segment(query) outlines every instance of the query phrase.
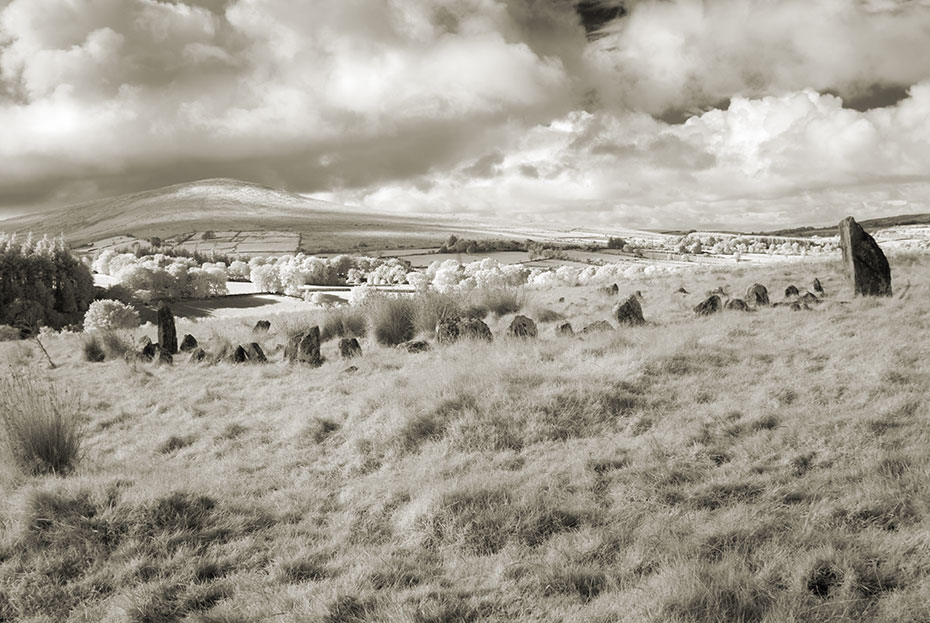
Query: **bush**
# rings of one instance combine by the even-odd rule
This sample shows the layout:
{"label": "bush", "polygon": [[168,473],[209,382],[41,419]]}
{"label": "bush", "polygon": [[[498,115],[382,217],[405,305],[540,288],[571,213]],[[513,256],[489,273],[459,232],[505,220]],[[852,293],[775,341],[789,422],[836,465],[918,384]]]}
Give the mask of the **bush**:
{"label": "bush", "polygon": [[370,324],[375,338],[378,343],[383,345],[394,346],[413,339],[416,331],[414,322],[416,315],[416,308],[415,301],[409,298],[389,297],[372,297],[366,304]]}
{"label": "bush", "polygon": [[86,336],[83,343],[83,350],[84,360],[88,362],[103,362],[106,358],[105,352],[96,334],[91,334]]}
{"label": "bush", "polygon": [[21,339],[21,331],[17,328],[6,325],[0,325],[0,342],[8,341],[12,341]]}
{"label": "bush", "polygon": [[45,384],[35,377],[28,375],[9,375],[0,379],[0,424],[7,453],[24,472],[35,475],[44,474],[64,474],[72,470],[79,458],[83,430],[79,417],[80,404],[71,394],[61,392],[51,384]]}
{"label": "bush", "polygon": [[462,317],[466,311],[461,297],[455,294],[430,291],[415,296],[416,308],[415,324],[418,331],[429,333],[433,332],[438,322],[445,319]]}
{"label": "bush", "polygon": [[133,307],[118,301],[106,299],[91,303],[85,315],[84,322],[84,331],[101,330],[107,331],[121,329],[133,329],[140,326],[140,317]]}
{"label": "bush", "polygon": [[102,362],[108,359],[128,359],[135,353],[133,344],[118,333],[113,331],[95,331],[85,337],[83,348],[84,360],[90,362]]}

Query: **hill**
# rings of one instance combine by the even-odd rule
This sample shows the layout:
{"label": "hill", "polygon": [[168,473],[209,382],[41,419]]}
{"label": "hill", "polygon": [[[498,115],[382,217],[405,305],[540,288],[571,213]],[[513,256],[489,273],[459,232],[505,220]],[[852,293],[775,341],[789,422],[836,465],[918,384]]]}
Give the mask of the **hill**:
{"label": "hill", "polygon": [[[923,225],[930,224],[930,213],[923,213],[919,214],[910,214],[868,219],[858,221],[861,226],[869,231],[884,229],[894,227],[913,225]],[[826,236],[837,236],[837,225],[822,227],[801,227],[767,232],[763,235],[797,237]]]}
{"label": "hill", "polygon": [[[58,368],[49,370],[36,343],[0,343],[0,357],[57,389],[80,388],[84,397],[85,450],[76,472],[63,476],[25,476],[8,467],[0,474],[0,618],[27,621],[162,621],[467,622],[580,621],[589,623],[763,621],[907,622],[930,621],[930,549],[928,545],[930,364],[921,345],[930,342],[925,306],[930,272],[927,256],[892,255],[896,297],[866,300],[849,296],[837,261],[640,278],[624,284],[622,295],[641,289],[646,326],[557,338],[559,314],[578,328],[609,317],[615,299],[591,287],[531,291],[523,312],[541,320],[538,340],[519,340],[504,334],[511,317],[487,317],[495,342],[464,341],[415,354],[362,339],[363,356],[343,362],[334,339],[323,344],[327,362],[317,369],[281,361],[288,327],[323,318],[274,316],[270,333],[254,336],[251,320],[181,321],[177,332],[195,334],[211,353],[225,342],[259,341],[272,362],[264,365],[192,364],[179,356],[172,367],[118,360],[87,364],[81,359],[81,335],[63,333],[42,338]],[[807,312],[784,306],[695,318],[690,308],[714,287],[740,293],[755,282],[767,284],[776,300],[787,284],[807,285],[816,276],[823,282],[828,298]]]}
{"label": "hill", "polygon": [[155,236],[164,239],[216,231],[243,232],[286,232],[299,236],[299,245],[307,249],[398,248],[436,244],[451,234],[471,233],[470,227],[450,219],[381,215],[352,209],[347,207],[252,183],[226,179],[209,179],[93,201],[7,220],[0,221],[0,231],[63,234],[74,247],[116,237],[148,238]]}

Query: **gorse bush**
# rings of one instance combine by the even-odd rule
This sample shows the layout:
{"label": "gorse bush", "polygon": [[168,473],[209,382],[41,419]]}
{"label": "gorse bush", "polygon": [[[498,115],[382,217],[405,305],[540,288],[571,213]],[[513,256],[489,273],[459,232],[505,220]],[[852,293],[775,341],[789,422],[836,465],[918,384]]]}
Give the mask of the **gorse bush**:
{"label": "gorse bush", "polygon": [[62,239],[43,238],[35,241],[31,235],[21,239],[0,233],[0,324],[36,327],[47,325],[57,329],[66,325],[80,322],[94,295],[93,278],[88,268],[72,255]]}
{"label": "gorse bush", "polygon": [[92,302],[85,315],[84,322],[84,331],[103,330],[132,329],[140,326],[140,319],[138,313],[131,306],[115,300],[104,299]]}
{"label": "gorse bush", "polygon": [[79,459],[83,431],[78,400],[71,394],[61,391],[53,385],[28,374],[8,374],[0,379],[0,426],[2,430],[2,442],[6,447],[6,454],[12,458],[18,467],[28,474],[63,474],[72,470]]}

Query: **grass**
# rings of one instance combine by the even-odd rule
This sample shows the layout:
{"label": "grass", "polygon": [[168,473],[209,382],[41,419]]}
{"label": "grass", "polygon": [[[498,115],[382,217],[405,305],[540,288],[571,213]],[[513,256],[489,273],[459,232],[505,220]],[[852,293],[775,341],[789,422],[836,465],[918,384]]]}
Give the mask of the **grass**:
{"label": "grass", "polygon": [[[673,622],[924,621],[930,619],[930,437],[923,422],[930,405],[930,367],[919,345],[930,340],[930,258],[891,264],[897,281],[913,283],[906,297],[867,301],[846,295],[838,263],[810,263],[639,279],[623,288],[642,291],[646,326],[558,339],[550,329],[535,340],[506,339],[509,314],[486,320],[498,338],[494,343],[466,340],[415,355],[379,344],[372,323],[350,374],[331,340],[319,369],[282,363],[287,322],[322,324],[319,318],[275,318],[271,332],[258,338],[272,363],[265,366],[115,363],[85,363],[80,335],[59,334],[43,339],[59,368],[46,370],[35,344],[1,343],[0,357],[15,357],[47,383],[83,388],[87,407],[81,467],[67,476],[0,472],[0,615],[11,621],[508,621]],[[815,310],[799,313],[780,307],[694,318],[692,306],[717,285],[739,293],[756,281],[779,293],[788,283],[807,284],[819,276],[830,296]],[[610,317],[610,302],[592,287],[534,291],[530,316],[559,315],[579,328]],[[178,333],[193,333],[210,352],[222,338],[236,345],[251,342],[252,319],[179,321]],[[433,331],[409,306],[384,312],[387,334]],[[436,298],[428,316],[462,310],[460,301]]]}
{"label": "grass", "polygon": [[0,427],[2,431],[2,442],[18,468],[28,474],[65,474],[73,470],[79,460],[83,435],[81,405],[74,396],[30,374],[11,373],[0,379]]}

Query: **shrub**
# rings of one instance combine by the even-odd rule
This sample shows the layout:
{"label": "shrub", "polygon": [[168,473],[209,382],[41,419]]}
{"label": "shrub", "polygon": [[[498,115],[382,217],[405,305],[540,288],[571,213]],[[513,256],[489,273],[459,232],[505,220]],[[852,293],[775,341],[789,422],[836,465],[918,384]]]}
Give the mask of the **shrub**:
{"label": "shrub", "polygon": [[138,313],[131,306],[115,300],[104,299],[91,303],[84,318],[84,331],[103,330],[132,329],[140,326],[140,319]]}
{"label": "shrub", "polygon": [[101,345],[97,335],[91,334],[86,336],[83,345],[83,350],[84,360],[88,362],[103,362],[106,358],[105,352],[102,345]]}
{"label": "shrub", "polygon": [[415,329],[416,305],[414,300],[408,298],[392,297],[373,297],[366,305],[370,324],[374,335],[378,343],[383,345],[394,346],[410,340],[415,336]]}
{"label": "shrub", "polygon": [[21,339],[21,331],[14,327],[7,325],[0,325],[0,342],[17,340]]}
{"label": "shrub", "polygon": [[464,316],[466,311],[460,296],[450,293],[442,293],[434,291],[430,291],[419,294],[415,297],[416,305],[415,323],[417,331],[426,332],[432,332],[440,320]]}
{"label": "shrub", "polygon": [[79,458],[83,430],[79,417],[80,404],[74,397],[30,375],[9,375],[0,379],[0,424],[3,434],[3,442],[7,447],[7,453],[24,472],[31,474],[63,474],[72,470]]}

